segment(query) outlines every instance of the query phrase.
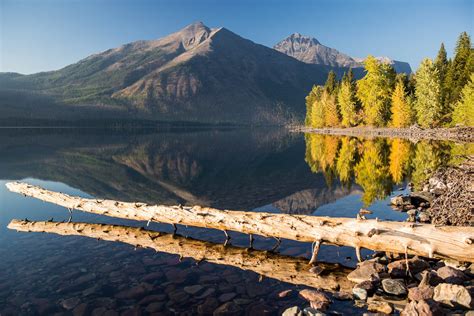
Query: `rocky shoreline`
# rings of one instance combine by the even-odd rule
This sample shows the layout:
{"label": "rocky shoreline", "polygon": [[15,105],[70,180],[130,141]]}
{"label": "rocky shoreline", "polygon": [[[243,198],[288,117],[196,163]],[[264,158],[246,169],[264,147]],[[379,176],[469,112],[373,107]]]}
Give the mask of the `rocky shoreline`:
{"label": "rocky shoreline", "polygon": [[407,128],[391,128],[387,127],[383,128],[367,127],[363,126],[359,127],[343,128],[315,128],[304,126],[288,126],[288,129],[292,132],[314,133],[321,134],[360,137],[377,137],[400,138],[416,141],[423,139],[436,140],[449,140],[463,142],[474,142],[474,128],[470,127],[439,128],[423,129],[416,125],[412,126]]}

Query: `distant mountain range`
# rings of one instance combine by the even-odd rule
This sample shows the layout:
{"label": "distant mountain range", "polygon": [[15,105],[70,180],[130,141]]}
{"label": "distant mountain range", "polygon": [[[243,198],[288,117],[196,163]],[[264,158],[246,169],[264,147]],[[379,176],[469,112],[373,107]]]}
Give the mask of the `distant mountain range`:
{"label": "distant mountain range", "polygon": [[[274,49],[293,57],[303,62],[311,64],[329,65],[335,67],[347,67],[356,68],[363,67],[364,58],[358,58],[352,57],[337,50],[321,44],[317,39],[307,36],[302,35],[298,33],[294,33],[281,41],[274,46]],[[379,61],[391,64],[398,73],[404,72],[408,74],[412,72],[410,65],[406,62],[404,62],[393,60],[388,57],[376,57]]]}
{"label": "distant mountain range", "polygon": [[197,22],[161,39],[134,42],[90,56],[60,70],[27,75],[11,73],[0,73],[0,117],[9,118],[12,123],[26,119],[74,120],[81,119],[131,119],[169,121],[185,121],[211,123],[266,124],[280,124],[291,118],[301,119],[304,115],[304,98],[313,84],[323,84],[330,69],[341,75],[350,67],[354,67],[357,78],[363,75],[361,63],[335,50],[324,46],[315,40],[295,34],[276,45],[276,50],[254,43],[224,28],[210,29],[201,22]]}

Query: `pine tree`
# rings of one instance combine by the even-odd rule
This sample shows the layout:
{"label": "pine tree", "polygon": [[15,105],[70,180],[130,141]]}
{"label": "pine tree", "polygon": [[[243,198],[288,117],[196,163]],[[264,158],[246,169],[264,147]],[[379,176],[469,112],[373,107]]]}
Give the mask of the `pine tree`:
{"label": "pine tree", "polygon": [[422,62],[416,74],[416,89],[415,93],[416,97],[415,106],[417,121],[420,126],[425,127],[432,127],[439,126],[442,113],[441,97],[438,71],[430,59],[426,58]]}
{"label": "pine tree", "polygon": [[436,68],[437,68],[439,76],[440,86],[440,91],[441,95],[440,97],[441,103],[443,106],[442,115],[445,116],[449,114],[449,108],[445,107],[446,103],[445,102],[445,96],[446,92],[445,81],[448,69],[448,62],[446,50],[444,44],[445,43],[442,43],[438,52],[438,54],[434,62]]}
{"label": "pine tree", "polygon": [[341,125],[345,127],[349,127],[353,126],[357,124],[357,112],[354,87],[353,83],[349,79],[343,80],[338,93],[337,99],[340,111],[341,117]]}
{"label": "pine tree", "polygon": [[390,65],[380,63],[372,56],[368,56],[364,64],[365,64],[366,76],[357,82],[357,96],[362,104],[365,123],[372,126],[384,126],[390,117],[390,109],[391,93],[394,81],[394,73],[393,69]]}
{"label": "pine tree", "polygon": [[324,109],[324,126],[329,127],[334,127],[338,126],[340,122],[338,109],[335,95],[330,93],[329,91],[325,90],[322,94],[321,100],[321,104]]}
{"label": "pine tree", "polygon": [[337,81],[335,72],[332,69],[328,74],[328,76],[326,82],[324,86],[325,90],[329,92],[330,94],[334,92],[336,90],[337,86]]}
{"label": "pine tree", "polygon": [[449,67],[445,81],[445,96],[444,107],[448,112],[447,119],[449,122],[449,114],[460,97],[460,94],[462,89],[468,81],[471,71],[471,62],[472,44],[469,36],[465,31],[459,35],[455,50],[455,55]]}
{"label": "pine tree", "polygon": [[456,104],[454,108],[453,115],[452,120],[453,118],[453,124],[457,124],[461,125],[474,127],[474,71],[470,77],[470,81],[466,84],[462,90],[461,94],[461,98]]}
{"label": "pine tree", "polygon": [[407,96],[405,90],[404,77],[400,76],[397,80],[392,96],[391,111],[392,114],[391,119],[391,126],[399,128],[402,127],[406,127],[412,124],[414,115],[411,107],[411,103],[407,100]]}

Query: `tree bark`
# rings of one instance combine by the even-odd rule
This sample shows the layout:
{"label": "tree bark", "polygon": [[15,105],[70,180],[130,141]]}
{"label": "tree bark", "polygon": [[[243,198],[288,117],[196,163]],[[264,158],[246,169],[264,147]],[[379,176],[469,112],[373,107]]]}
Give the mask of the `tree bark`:
{"label": "tree bark", "polygon": [[337,218],[299,215],[221,210],[207,207],[195,206],[178,206],[148,205],[144,203],[133,203],[110,200],[88,199],[51,191],[24,183],[6,183],[9,190],[72,209],[108,216],[127,219],[185,225],[206,228],[235,231],[250,234],[256,234],[268,237],[283,238],[306,242],[314,242],[325,243],[396,253],[404,253],[433,258],[449,258],[461,261],[474,262],[474,227],[437,226],[425,224],[344,218]]}
{"label": "tree bark", "polygon": [[353,284],[346,278],[351,269],[334,264],[319,263],[318,265],[324,271],[319,275],[309,271],[311,267],[307,263],[307,259],[285,256],[270,252],[232,246],[225,246],[175,235],[151,231],[140,228],[101,224],[46,222],[36,222],[17,220],[12,220],[7,227],[11,229],[24,232],[40,232],[53,233],[61,235],[73,235],[126,243],[136,247],[150,248],[160,252],[178,255],[184,258],[192,258],[198,262],[204,260],[211,263],[221,264],[255,272],[263,276],[298,285],[304,285],[331,291],[351,292]]}

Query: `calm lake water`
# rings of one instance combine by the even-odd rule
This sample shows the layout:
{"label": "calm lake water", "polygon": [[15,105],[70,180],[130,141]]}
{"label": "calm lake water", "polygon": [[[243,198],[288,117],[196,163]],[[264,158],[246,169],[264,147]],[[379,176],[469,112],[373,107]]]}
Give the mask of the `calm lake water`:
{"label": "calm lake water", "polygon": [[[345,217],[355,217],[362,206],[374,212],[366,217],[403,221],[407,215],[389,207],[389,197],[406,192],[409,180],[418,187],[429,171],[443,164],[456,162],[472,146],[441,142],[419,142],[415,144],[399,139],[361,139],[316,135],[292,134],[280,129],[207,129],[160,131],[139,131],[51,129],[3,129],[0,133],[0,315],[138,315],[211,314],[217,309],[224,315],[276,315],[295,304],[304,307],[309,305],[295,294],[306,285],[296,285],[260,275],[258,267],[247,265],[244,269],[228,264],[221,258],[219,263],[200,262],[188,257],[180,258],[179,252],[189,253],[195,243],[178,236],[179,248],[173,253],[137,248],[129,244],[75,236],[62,236],[52,233],[28,233],[9,230],[6,225],[13,219],[68,221],[69,213],[64,208],[8,192],[4,186],[8,181],[19,180],[65,193],[89,197],[174,205],[202,205],[225,209]],[[284,240],[273,255],[270,270],[285,269],[277,264],[291,257],[310,258],[311,244]],[[355,266],[355,250],[347,247],[322,246],[318,260],[350,267]],[[178,226],[177,234],[201,240],[197,247],[212,247],[225,241],[223,232]],[[147,223],[122,220],[74,211],[72,222],[102,223],[143,228]],[[353,306],[352,301],[334,301],[329,310],[346,314],[362,314],[364,310]],[[256,237],[253,253],[260,256],[274,247],[276,240]],[[229,247],[239,247],[234,254],[248,246],[248,236],[230,232],[232,238]],[[171,233],[172,226],[152,223],[145,229]],[[277,294],[286,290],[294,291],[282,299]],[[232,254],[226,254],[222,245],[223,256],[232,261]]]}

